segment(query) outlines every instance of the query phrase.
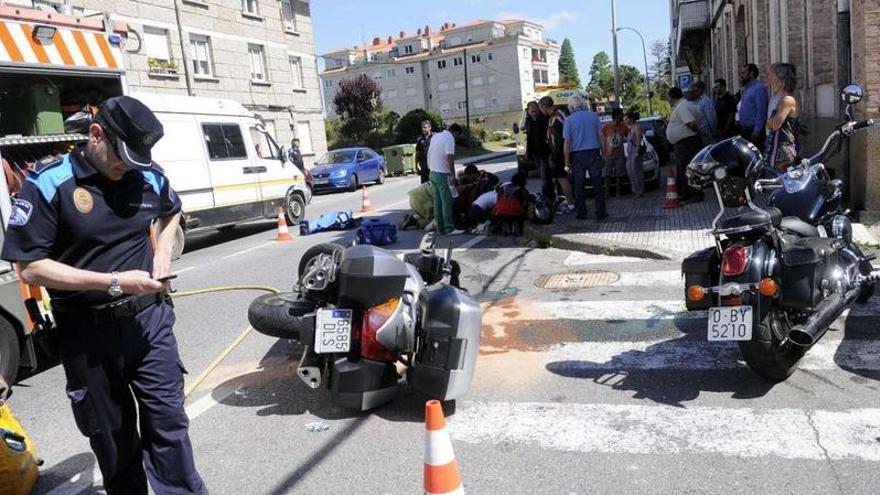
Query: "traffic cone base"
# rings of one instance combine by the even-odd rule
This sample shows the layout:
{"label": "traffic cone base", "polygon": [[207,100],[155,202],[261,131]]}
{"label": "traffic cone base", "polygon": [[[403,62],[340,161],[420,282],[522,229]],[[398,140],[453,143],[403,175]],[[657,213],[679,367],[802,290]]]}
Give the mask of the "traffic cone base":
{"label": "traffic cone base", "polygon": [[667,179],[667,189],[663,207],[667,209],[679,208],[681,205],[678,195],[675,177],[669,176]]}
{"label": "traffic cone base", "polygon": [[371,205],[368,195],[366,186],[363,186],[362,203],[362,207],[361,212],[366,213],[374,211]]}
{"label": "traffic cone base", "polygon": [[282,208],[279,207],[277,210],[278,214],[278,230],[277,234],[276,241],[287,241],[293,239],[289,232],[285,217]]}
{"label": "traffic cone base", "polygon": [[424,473],[424,494],[431,495],[464,494],[459,471],[452,446],[452,442],[446,427],[446,423],[440,402],[436,400],[431,400],[426,403],[426,431]]}

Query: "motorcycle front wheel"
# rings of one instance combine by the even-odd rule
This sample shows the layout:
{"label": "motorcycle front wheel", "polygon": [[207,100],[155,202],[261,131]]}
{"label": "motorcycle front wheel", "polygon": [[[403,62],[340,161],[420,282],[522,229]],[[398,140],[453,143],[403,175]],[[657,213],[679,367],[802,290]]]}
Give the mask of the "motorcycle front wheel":
{"label": "motorcycle front wheel", "polygon": [[741,353],[744,360],[750,368],[765,379],[776,382],[785,381],[795,370],[798,362],[805,354],[807,349],[790,343],[782,345],[780,339],[777,335],[786,335],[793,325],[783,309],[779,308],[772,308],[756,327],[752,341],[739,342]]}

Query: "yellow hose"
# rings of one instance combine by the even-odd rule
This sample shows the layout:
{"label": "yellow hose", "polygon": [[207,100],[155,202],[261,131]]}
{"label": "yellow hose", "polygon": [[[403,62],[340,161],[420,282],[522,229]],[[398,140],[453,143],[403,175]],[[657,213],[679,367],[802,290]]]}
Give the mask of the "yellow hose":
{"label": "yellow hose", "polygon": [[[254,329],[249,324],[246,329],[209,364],[185,389],[185,398],[188,398],[191,394],[207,377],[233,350],[237,348],[250,333]],[[263,286],[253,286],[244,285],[240,286],[221,286],[204,289],[171,293],[172,298],[178,298],[219,292],[232,291],[263,291],[277,294],[281,291],[273,287]]]}

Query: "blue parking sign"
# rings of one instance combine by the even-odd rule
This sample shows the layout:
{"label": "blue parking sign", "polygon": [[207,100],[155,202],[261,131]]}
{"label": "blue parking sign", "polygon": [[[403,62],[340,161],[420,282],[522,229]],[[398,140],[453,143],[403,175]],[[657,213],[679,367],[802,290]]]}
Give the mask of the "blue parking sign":
{"label": "blue parking sign", "polygon": [[693,82],[693,74],[683,74],[677,76],[677,86],[683,90],[687,90]]}

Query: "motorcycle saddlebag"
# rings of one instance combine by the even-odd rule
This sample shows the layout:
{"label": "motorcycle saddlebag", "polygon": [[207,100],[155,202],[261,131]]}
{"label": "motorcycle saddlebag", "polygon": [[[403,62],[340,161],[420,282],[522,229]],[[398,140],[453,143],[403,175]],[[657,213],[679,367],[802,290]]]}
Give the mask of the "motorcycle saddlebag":
{"label": "motorcycle saddlebag", "polygon": [[407,371],[407,382],[417,391],[435,399],[448,400],[460,397],[469,390],[474,374],[475,365],[479,350],[482,322],[482,311],[480,306],[468,293],[446,284],[438,284],[425,289],[419,298],[422,311],[420,331],[416,352],[412,365]]}
{"label": "motorcycle saddlebag", "polygon": [[717,305],[717,296],[713,294],[711,297],[707,297],[699,301],[692,301],[687,298],[687,289],[695,284],[704,287],[713,287],[718,285],[720,274],[720,259],[716,247],[711,247],[693,253],[682,261],[682,272],[685,279],[685,298],[687,310],[691,311],[700,310],[705,310],[714,305]]}
{"label": "motorcycle saddlebag", "polygon": [[338,274],[339,290],[339,307],[353,306],[361,308],[370,308],[386,302],[392,299],[401,297],[404,290],[406,279],[408,274],[405,263],[387,251],[370,245],[359,245],[348,248],[343,254]]}
{"label": "motorcycle saddlebag", "polygon": [[828,268],[836,265],[836,250],[834,246],[838,240],[825,238],[793,238],[787,236],[782,252],[782,296],[781,303],[783,307],[798,309],[814,308],[821,299],[822,292],[821,287],[822,281]]}

